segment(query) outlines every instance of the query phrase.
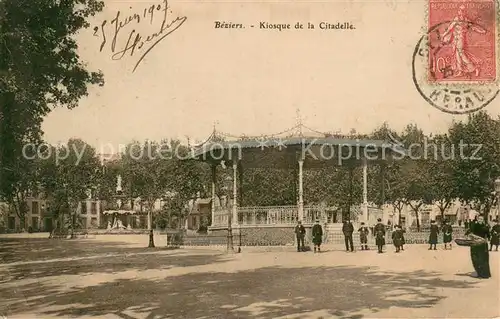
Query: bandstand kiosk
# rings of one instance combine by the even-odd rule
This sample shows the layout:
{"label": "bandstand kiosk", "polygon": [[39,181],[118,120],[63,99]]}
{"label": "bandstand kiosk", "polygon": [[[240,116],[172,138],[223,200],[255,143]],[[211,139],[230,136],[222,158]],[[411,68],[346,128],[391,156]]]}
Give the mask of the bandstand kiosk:
{"label": "bandstand kiosk", "polygon": [[[294,243],[294,227],[299,220],[309,230],[317,218],[329,228],[342,228],[342,221],[329,218],[329,207],[322,205],[304,205],[304,194],[303,171],[307,169],[338,167],[340,158],[344,164],[363,166],[363,201],[360,206],[352,207],[351,211],[358,211],[357,215],[359,220],[372,225],[377,218],[382,216],[382,209],[375,207],[370,207],[368,197],[368,165],[379,165],[383,176],[384,163],[393,158],[394,153],[404,157],[405,151],[401,146],[388,141],[363,139],[337,134],[329,134],[316,131],[298,123],[295,127],[277,134],[266,136],[233,136],[215,131],[203,144],[197,146],[192,152],[191,159],[202,161],[211,166],[212,188],[212,223],[209,229],[210,234],[224,236],[231,228],[237,236],[244,236],[245,243],[259,245],[259,240],[265,238],[267,244],[285,245]],[[246,207],[242,205],[244,192],[241,188],[244,168],[273,168],[290,169],[298,172],[297,177],[298,188],[296,204],[287,206],[256,206]],[[232,188],[231,204],[227,207],[215,207],[217,169],[224,167],[232,169]],[[383,199],[384,186],[380,190]]]}

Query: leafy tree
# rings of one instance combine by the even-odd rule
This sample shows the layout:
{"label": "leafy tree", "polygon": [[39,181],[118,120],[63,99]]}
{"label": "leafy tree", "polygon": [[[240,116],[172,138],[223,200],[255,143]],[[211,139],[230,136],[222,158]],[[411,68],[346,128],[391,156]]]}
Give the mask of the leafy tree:
{"label": "leafy tree", "polygon": [[168,171],[162,158],[162,150],[160,144],[152,141],[146,141],[143,143],[133,142],[128,145],[122,157],[123,171],[123,180],[126,186],[126,190],[131,199],[139,197],[144,204],[148,214],[148,228],[150,232],[150,238],[149,247],[154,247],[154,242],[152,226],[155,207],[155,203],[162,198],[166,191],[166,172]]}
{"label": "leafy tree", "polygon": [[108,202],[113,201],[115,194],[116,196],[117,177],[123,175],[123,170],[122,163],[121,159],[117,159],[119,160],[104,162],[102,164],[100,178],[98,182],[94,191],[94,196],[103,201]]}
{"label": "leafy tree", "polygon": [[405,204],[409,206],[413,211],[415,213],[417,226],[417,231],[420,231],[419,210],[425,204],[431,204],[434,200],[434,195],[433,190],[429,187],[431,178],[428,173],[428,166],[426,160],[413,160],[407,162],[403,169],[402,174],[406,184],[404,196]]}
{"label": "leafy tree", "polygon": [[496,204],[496,196],[494,192],[494,181],[500,174],[500,120],[491,118],[486,112],[479,112],[469,116],[467,122],[461,123],[454,123],[449,130],[450,139],[455,147],[454,174],[454,179],[456,183],[457,195],[462,202],[471,205],[482,214],[486,217],[490,210]]}
{"label": "leafy tree", "polygon": [[386,185],[385,199],[387,203],[391,204],[398,213],[398,224],[401,225],[402,223],[402,211],[406,203],[405,199],[406,191],[407,184],[402,173],[402,168],[400,164],[404,164],[402,162],[396,161],[387,166],[384,181]]}
{"label": "leafy tree", "polygon": [[404,189],[404,201],[415,213],[417,225],[417,231],[420,231],[419,211],[423,205],[432,203],[434,199],[432,190],[429,186],[431,179],[428,169],[429,165],[425,158],[425,151],[427,143],[427,139],[422,130],[413,124],[408,124],[401,136],[403,145],[408,152],[408,156],[399,161],[401,169],[401,176],[404,182],[401,189]]}
{"label": "leafy tree", "polygon": [[0,196],[10,203],[17,201],[18,192],[22,192],[19,185],[26,183],[22,180],[29,170],[25,172],[22,150],[24,145],[29,142],[40,143],[42,118],[49,113],[52,107],[57,106],[76,107],[80,97],[87,95],[87,84],[104,84],[102,74],[88,71],[77,53],[77,44],[74,38],[77,32],[89,26],[87,19],[103,9],[103,2],[96,0],[73,0],[61,1],[39,0],[2,0],[0,4],[0,146]]}
{"label": "leafy tree", "polygon": [[444,213],[451,205],[457,197],[457,191],[454,170],[452,149],[450,140],[447,135],[435,135],[428,145],[428,157],[425,159],[427,164],[427,172],[430,176],[428,186],[434,197],[434,204],[440,209],[441,220],[445,219]]}
{"label": "leafy tree", "polygon": [[37,194],[39,190],[38,178],[40,173],[40,169],[37,151],[39,145],[34,145],[25,149],[23,153],[19,158],[9,169],[9,177],[8,182],[10,182],[9,189],[9,193],[5,194],[4,198],[9,207],[19,218],[21,226],[21,230],[25,229],[26,221],[26,217],[29,208],[26,201],[30,197]]}
{"label": "leafy tree", "polygon": [[182,144],[177,140],[172,140],[167,143],[162,143],[168,148],[167,151],[171,150],[171,156],[166,160],[167,168],[167,173],[169,177],[166,182],[166,188],[174,195],[166,198],[166,204],[164,207],[167,212],[171,222],[176,221],[177,227],[180,227],[187,216],[189,212],[187,206],[190,200],[196,199],[197,193],[201,193],[204,188],[204,178],[207,172],[205,171],[202,163],[192,160],[187,160],[189,151],[188,147]]}
{"label": "leafy tree", "polygon": [[244,197],[245,206],[273,206],[296,205],[297,199],[294,185],[297,181],[296,177],[292,175],[295,171],[293,170],[266,168],[253,168],[244,170],[244,177],[243,181]]}
{"label": "leafy tree", "polygon": [[67,144],[49,148],[46,152],[49,152],[46,159],[42,160],[41,179],[43,189],[46,196],[50,203],[51,209],[59,221],[59,228],[65,227],[70,228],[72,237],[74,237],[74,230],[79,227],[79,216],[78,209],[80,204],[89,198],[90,191],[96,188],[101,178],[101,172],[100,162],[93,147],[79,139],[70,139]]}

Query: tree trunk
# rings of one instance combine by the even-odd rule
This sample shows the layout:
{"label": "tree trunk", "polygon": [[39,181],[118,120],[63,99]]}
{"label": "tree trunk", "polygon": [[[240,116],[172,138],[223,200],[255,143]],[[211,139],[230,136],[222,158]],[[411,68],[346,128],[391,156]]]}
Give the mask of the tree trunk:
{"label": "tree trunk", "polygon": [[415,210],[414,208],[416,218],[417,228],[417,232],[420,232],[420,226],[419,215],[418,210],[419,212],[419,208],[418,206]]}
{"label": "tree trunk", "polygon": [[148,212],[148,223],[149,237],[149,241],[148,248],[153,248],[155,247],[154,242],[154,233],[152,227],[152,213],[151,208]]}
{"label": "tree trunk", "polygon": [[73,239],[75,238],[74,230],[76,222],[75,219],[76,221],[76,214],[73,214],[71,217],[71,234],[70,238]]}
{"label": "tree trunk", "polygon": [[26,215],[23,213],[21,213],[19,217],[20,221],[20,228],[21,232],[25,232],[26,230],[25,225],[26,227]]}
{"label": "tree trunk", "polygon": [[439,207],[440,211],[441,219],[441,223],[444,223],[445,219],[445,217],[444,213],[446,209],[446,207]]}

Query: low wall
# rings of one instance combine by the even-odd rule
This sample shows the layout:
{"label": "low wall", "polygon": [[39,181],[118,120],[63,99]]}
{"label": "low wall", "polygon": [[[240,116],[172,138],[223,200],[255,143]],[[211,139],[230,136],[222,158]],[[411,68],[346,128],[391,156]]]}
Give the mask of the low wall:
{"label": "low wall", "polygon": [[[406,232],[404,236],[406,244],[428,244],[430,232],[426,231],[420,232]],[[344,236],[342,232],[337,232],[329,234],[326,234],[326,238],[324,241],[325,243],[334,244],[344,244]],[[461,228],[455,228],[453,231],[452,238],[463,237],[465,233],[465,229]],[[360,241],[358,233],[353,233],[353,242],[355,246],[360,246]],[[392,232],[386,232],[386,244],[391,245],[393,244],[392,239]],[[368,239],[368,244],[375,246],[375,237],[369,234]],[[438,244],[443,244],[443,237],[441,233],[438,236]]]}
{"label": "low wall", "polygon": [[[296,245],[294,230],[294,226],[269,226],[265,226],[233,228],[233,241],[236,246],[241,242],[241,246],[273,246]],[[224,245],[227,241],[227,229],[211,229],[209,236],[194,236],[184,237],[181,241],[183,245]],[[405,232],[405,238],[406,244],[427,244],[429,239],[429,231],[423,231],[421,232]],[[323,243],[327,244],[340,245],[344,245],[344,236],[341,230],[329,231],[324,229]],[[306,230],[305,242],[307,246],[312,243],[311,226],[305,226]],[[453,238],[462,237],[466,229],[457,227],[453,229]],[[386,245],[392,245],[392,231],[386,232]],[[355,246],[360,246],[359,234],[356,231],[353,235],[353,241]],[[369,234],[367,243],[371,246],[375,246],[375,237]],[[437,243],[442,244],[443,235],[439,234]]]}
{"label": "low wall", "polygon": [[[233,241],[235,245],[239,245],[240,239],[241,237],[241,246],[277,246],[294,245],[295,241],[294,226],[278,226],[276,227],[245,227],[233,229]],[[227,229],[210,230],[210,236],[207,237],[215,236],[226,239],[227,235]]]}

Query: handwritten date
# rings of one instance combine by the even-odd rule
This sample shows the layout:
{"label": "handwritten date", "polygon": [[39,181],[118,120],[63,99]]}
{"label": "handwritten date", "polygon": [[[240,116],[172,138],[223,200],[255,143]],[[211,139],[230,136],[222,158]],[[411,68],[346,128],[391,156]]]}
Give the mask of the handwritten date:
{"label": "handwritten date", "polygon": [[[179,28],[187,19],[185,16],[172,18],[172,12],[167,0],[163,0],[162,3],[144,8],[142,12],[137,12],[122,18],[122,12],[118,11],[115,17],[111,21],[103,20],[100,26],[94,27],[94,36],[102,36],[100,47],[100,53],[108,46],[112,54],[111,57],[114,60],[120,60],[127,56],[133,57],[137,54],[139,58],[134,66],[133,71],[134,72],[147,55],[160,42]],[[157,31],[147,34],[142,34],[135,29],[145,24],[155,25],[157,21],[162,23],[158,23],[159,28]],[[127,39],[121,46],[119,43],[124,33]],[[108,33],[112,31],[111,42],[108,44]]]}

